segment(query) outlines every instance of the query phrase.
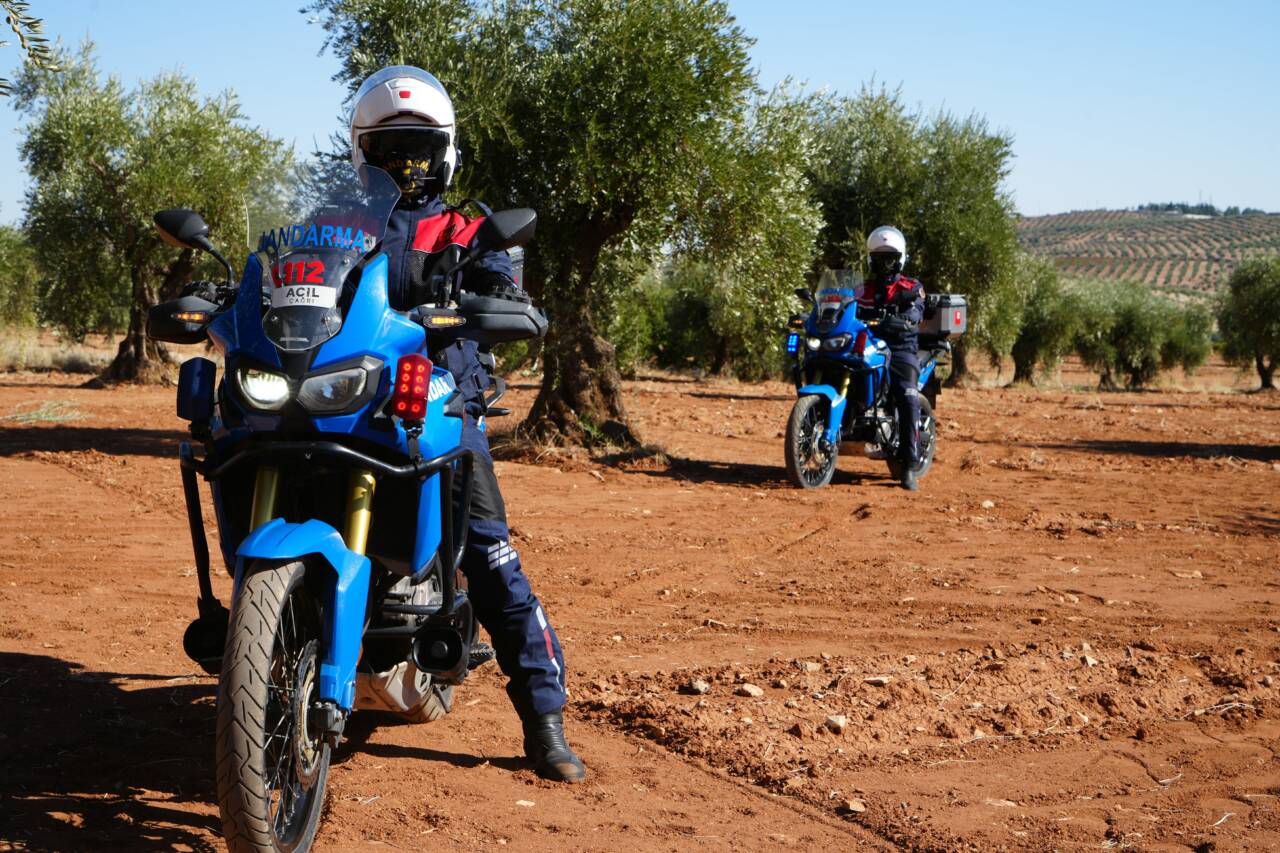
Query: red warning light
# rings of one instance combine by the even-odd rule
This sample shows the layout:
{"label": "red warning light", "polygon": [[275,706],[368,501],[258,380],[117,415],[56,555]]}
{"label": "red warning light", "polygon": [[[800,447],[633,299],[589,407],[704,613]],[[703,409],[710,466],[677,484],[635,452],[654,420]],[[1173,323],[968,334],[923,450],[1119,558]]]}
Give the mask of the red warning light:
{"label": "red warning light", "polygon": [[392,398],[392,405],[394,412],[405,420],[412,421],[419,421],[425,416],[428,389],[431,377],[432,362],[420,353],[401,357],[397,365],[395,388]]}

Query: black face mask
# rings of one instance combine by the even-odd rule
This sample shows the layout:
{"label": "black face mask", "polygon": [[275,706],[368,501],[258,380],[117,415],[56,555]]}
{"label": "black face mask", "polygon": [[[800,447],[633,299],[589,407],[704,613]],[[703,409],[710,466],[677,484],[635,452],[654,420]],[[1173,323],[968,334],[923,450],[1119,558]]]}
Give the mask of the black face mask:
{"label": "black face mask", "polygon": [[432,164],[429,159],[406,159],[389,160],[377,165],[385,171],[395,180],[403,195],[410,199],[418,199],[434,185],[431,168]]}
{"label": "black face mask", "polygon": [[438,130],[425,128],[391,128],[366,134],[360,141],[368,163],[387,172],[397,184],[406,198],[416,200],[427,194],[441,192],[439,169],[449,142],[448,134]]}
{"label": "black face mask", "polygon": [[901,273],[902,268],[901,255],[887,252],[878,252],[870,255],[870,271],[872,280],[881,283],[889,283]]}

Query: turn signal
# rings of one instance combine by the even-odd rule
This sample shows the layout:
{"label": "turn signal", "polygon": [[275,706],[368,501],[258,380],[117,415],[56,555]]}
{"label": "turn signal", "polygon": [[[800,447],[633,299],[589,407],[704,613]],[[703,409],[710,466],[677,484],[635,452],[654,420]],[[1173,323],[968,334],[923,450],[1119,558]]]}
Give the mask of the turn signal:
{"label": "turn signal", "polygon": [[210,314],[206,312],[175,312],[172,316],[173,319],[180,321],[187,322],[202,323],[207,322],[210,318]]}
{"label": "turn signal", "polygon": [[413,354],[402,357],[398,362],[394,389],[391,400],[391,410],[394,415],[409,421],[418,421],[424,418],[426,410],[428,389],[431,380],[432,362],[422,354]]}

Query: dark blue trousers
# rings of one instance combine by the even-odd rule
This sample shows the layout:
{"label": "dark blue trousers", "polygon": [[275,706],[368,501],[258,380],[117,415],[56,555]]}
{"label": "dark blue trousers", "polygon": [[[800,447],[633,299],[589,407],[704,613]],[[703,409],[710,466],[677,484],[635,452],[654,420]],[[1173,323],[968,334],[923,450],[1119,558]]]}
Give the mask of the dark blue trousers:
{"label": "dark blue trousers", "polygon": [[466,417],[461,444],[475,453],[475,472],[468,538],[461,569],[467,580],[471,601],[479,622],[490,636],[499,666],[509,680],[506,690],[518,712],[523,715],[552,713],[564,707],[566,694],[563,652],[548,618],[522,570],[519,555],[511,545],[504,504],[495,475],[487,438],[470,415]]}
{"label": "dark blue trousers", "polygon": [[919,403],[918,382],[920,370],[916,347],[913,341],[910,346],[896,347],[891,345],[890,376],[890,394],[895,403],[900,427],[899,433],[899,460],[908,467],[914,467],[918,460],[918,425],[920,409]]}

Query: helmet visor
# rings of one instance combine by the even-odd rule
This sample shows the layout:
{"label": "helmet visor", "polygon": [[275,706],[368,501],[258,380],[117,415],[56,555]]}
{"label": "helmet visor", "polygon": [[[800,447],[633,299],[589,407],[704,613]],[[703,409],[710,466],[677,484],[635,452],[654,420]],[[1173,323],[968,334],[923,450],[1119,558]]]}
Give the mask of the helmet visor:
{"label": "helmet visor", "polygon": [[902,267],[900,253],[893,251],[880,251],[870,254],[870,269],[873,277],[882,277],[895,274],[901,271]]}
{"label": "helmet visor", "polygon": [[375,130],[364,133],[360,138],[360,145],[368,162],[379,167],[400,161],[427,161],[430,167],[435,165],[443,155],[449,144],[449,136],[445,131],[429,128],[390,128],[383,130]]}

